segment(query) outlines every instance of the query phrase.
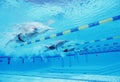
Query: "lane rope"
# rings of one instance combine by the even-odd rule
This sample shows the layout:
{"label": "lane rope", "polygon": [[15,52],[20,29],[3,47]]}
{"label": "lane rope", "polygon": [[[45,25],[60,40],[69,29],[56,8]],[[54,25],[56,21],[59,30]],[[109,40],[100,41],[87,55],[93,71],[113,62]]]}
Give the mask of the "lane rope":
{"label": "lane rope", "polygon": [[[88,51],[80,54],[80,55],[91,54],[101,53],[114,52],[120,52],[120,42],[114,42],[111,44],[105,44],[101,45],[89,46],[85,48],[95,49],[93,48],[96,47],[96,49],[101,47],[99,46],[106,47],[107,47],[107,50],[102,50],[104,51],[99,50],[101,51],[98,50],[94,52],[93,51],[93,50]],[[25,58],[23,59],[28,58],[30,57],[27,56],[21,56],[17,57],[11,56],[0,56],[0,58]],[[59,55],[55,55],[53,56],[44,56],[46,57],[51,58],[58,57],[62,57]],[[32,56],[29,58],[43,58],[40,56]],[[69,55],[65,55],[68,56],[73,56],[76,54],[67,54]],[[80,49],[83,50],[84,50],[84,48]],[[111,46],[112,45],[114,46]],[[111,48],[112,48],[112,49],[111,50]],[[118,49],[115,49],[116,48]],[[90,52],[91,51],[93,52]]]}
{"label": "lane rope", "polygon": [[120,20],[120,15],[116,16],[110,18],[106,18],[106,19],[95,22],[91,23],[86,25],[80,26],[73,28],[60,32],[53,34],[52,34],[49,36],[43,37],[39,39],[37,39],[33,41],[23,42],[25,43],[18,45],[20,46],[16,46],[16,47],[23,46],[35,43],[39,42],[50,39],[58,37],[64,35],[68,34],[82,30],[93,27],[106,23],[118,20]]}

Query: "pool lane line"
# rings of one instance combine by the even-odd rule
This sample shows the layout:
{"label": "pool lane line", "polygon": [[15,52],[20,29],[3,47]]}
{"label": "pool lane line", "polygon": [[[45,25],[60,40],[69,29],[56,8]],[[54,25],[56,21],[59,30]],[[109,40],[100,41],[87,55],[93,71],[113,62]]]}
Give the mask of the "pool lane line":
{"label": "pool lane line", "polygon": [[60,32],[53,34],[52,34],[49,36],[43,37],[39,39],[37,39],[33,41],[23,42],[25,43],[18,45],[20,46],[16,46],[16,47],[23,46],[35,43],[46,40],[58,37],[64,35],[68,34],[82,30],[93,27],[106,23],[114,21],[120,20],[120,15],[116,16],[113,17],[109,18],[108,18],[95,22],[91,23],[86,25],[80,26],[73,28]]}
{"label": "pool lane line", "polygon": [[[111,40],[118,39],[120,39],[120,36],[113,36],[111,37],[110,37],[99,39],[87,41],[77,43],[73,45],[69,44],[71,45],[67,45],[70,47],[71,46],[75,46],[79,45],[77,46],[81,45],[94,43],[99,42]],[[114,42],[114,44],[115,44],[115,43]]]}

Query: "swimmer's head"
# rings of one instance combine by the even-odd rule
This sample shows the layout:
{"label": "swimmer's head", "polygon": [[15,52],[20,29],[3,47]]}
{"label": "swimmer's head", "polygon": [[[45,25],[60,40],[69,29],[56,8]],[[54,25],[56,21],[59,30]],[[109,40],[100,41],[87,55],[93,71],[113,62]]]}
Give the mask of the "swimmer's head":
{"label": "swimmer's head", "polygon": [[33,28],[33,31],[36,32],[39,30],[37,28]]}
{"label": "swimmer's head", "polygon": [[70,42],[66,40],[65,40],[65,42]]}

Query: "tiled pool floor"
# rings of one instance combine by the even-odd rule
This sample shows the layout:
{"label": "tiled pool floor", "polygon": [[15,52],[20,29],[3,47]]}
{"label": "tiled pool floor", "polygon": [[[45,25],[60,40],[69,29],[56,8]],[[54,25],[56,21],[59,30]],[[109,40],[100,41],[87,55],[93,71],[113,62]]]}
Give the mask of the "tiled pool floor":
{"label": "tiled pool floor", "polygon": [[47,81],[52,82],[120,82],[120,77],[118,76],[112,76],[98,75],[92,75],[78,74],[65,74],[61,73],[63,74],[57,73],[42,73],[38,75],[32,75],[32,73],[30,74],[24,74],[26,73],[22,74],[18,75],[20,74],[5,74],[1,73],[0,76],[0,82],[9,82],[7,81],[14,82],[49,82]]}

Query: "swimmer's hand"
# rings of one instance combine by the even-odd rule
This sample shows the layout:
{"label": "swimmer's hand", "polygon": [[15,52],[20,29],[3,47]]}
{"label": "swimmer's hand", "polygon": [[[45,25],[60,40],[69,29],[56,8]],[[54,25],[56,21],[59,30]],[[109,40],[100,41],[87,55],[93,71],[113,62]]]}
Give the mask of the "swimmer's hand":
{"label": "swimmer's hand", "polygon": [[48,28],[48,30],[56,30],[53,28]]}
{"label": "swimmer's hand", "polygon": [[51,19],[51,21],[50,19],[47,23],[47,25],[51,25],[51,24],[55,23],[55,21]]}

